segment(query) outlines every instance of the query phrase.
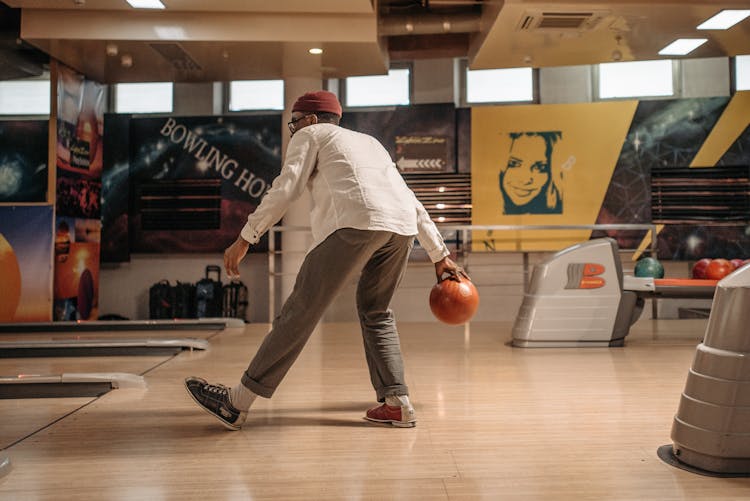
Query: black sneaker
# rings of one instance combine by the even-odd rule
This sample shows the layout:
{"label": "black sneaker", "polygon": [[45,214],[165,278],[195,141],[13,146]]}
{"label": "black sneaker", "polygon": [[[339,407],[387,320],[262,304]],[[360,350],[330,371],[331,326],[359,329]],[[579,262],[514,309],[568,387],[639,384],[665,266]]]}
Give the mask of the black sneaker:
{"label": "black sneaker", "polygon": [[222,385],[213,385],[201,378],[195,377],[189,377],[185,379],[185,386],[188,392],[196,403],[203,409],[210,414],[220,420],[225,427],[232,430],[239,430],[246,419],[248,413],[236,409],[231,403],[229,397],[229,389]]}

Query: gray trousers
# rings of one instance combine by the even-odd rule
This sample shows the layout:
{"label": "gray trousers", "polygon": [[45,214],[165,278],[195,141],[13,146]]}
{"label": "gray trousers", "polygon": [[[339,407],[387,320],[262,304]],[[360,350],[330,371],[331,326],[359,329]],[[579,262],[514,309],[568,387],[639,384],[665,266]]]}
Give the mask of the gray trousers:
{"label": "gray trousers", "polygon": [[328,307],[347,283],[360,273],[356,296],[356,302],[370,376],[378,401],[383,402],[386,396],[409,394],[404,381],[404,372],[399,338],[393,313],[388,306],[405,271],[414,238],[383,231],[370,231],[345,228],[336,231],[308,253],[302,264],[292,291],[242,378],[242,384],[259,396],[270,398],[299,355],[314,329]]}

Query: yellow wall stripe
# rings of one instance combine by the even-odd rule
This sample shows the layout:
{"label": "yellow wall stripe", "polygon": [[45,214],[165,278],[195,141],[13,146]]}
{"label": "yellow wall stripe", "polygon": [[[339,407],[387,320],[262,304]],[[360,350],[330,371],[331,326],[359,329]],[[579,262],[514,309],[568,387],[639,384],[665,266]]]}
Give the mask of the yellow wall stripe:
{"label": "yellow wall stripe", "polygon": [[[633,254],[632,259],[633,261],[637,261],[648,247],[650,252],[652,232],[648,232],[641,242],[636,250]],[[657,224],[655,233],[654,237],[658,239],[658,234],[662,231],[665,225],[663,224]],[[655,258],[658,256],[650,256]]]}
{"label": "yellow wall stripe", "polygon": [[689,167],[704,167],[715,166],[720,159],[724,155],[750,123],[750,91],[736,92],[722,114],[691,163]]}

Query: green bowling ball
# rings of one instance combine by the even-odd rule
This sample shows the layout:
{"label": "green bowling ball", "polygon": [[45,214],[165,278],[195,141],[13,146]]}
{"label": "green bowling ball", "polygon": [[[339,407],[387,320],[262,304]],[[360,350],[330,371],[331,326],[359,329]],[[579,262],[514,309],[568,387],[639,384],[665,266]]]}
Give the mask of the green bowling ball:
{"label": "green bowling ball", "polygon": [[664,269],[662,264],[657,259],[650,257],[643,257],[637,261],[634,270],[634,275],[637,277],[641,277],[664,278]]}

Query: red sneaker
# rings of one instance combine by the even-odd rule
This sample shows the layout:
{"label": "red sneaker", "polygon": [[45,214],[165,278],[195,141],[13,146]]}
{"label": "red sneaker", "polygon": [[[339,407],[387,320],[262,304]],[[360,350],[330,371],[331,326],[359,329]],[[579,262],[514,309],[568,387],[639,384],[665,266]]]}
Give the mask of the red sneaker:
{"label": "red sneaker", "polygon": [[416,421],[414,410],[411,406],[390,406],[385,403],[377,407],[369,409],[366,413],[365,419],[374,422],[387,423],[397,427],[415,427]]}

